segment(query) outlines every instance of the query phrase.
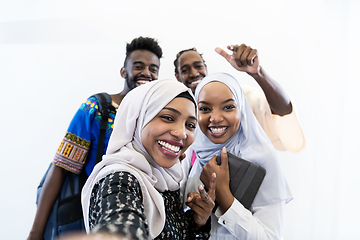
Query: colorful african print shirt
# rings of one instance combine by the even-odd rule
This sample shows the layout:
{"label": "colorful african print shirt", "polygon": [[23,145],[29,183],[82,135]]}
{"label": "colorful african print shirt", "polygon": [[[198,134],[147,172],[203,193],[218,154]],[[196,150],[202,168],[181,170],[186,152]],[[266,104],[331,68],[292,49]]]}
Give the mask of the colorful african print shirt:
{"label": "colorful african print shirt", "polygon": [[[94,167],[98,143],[98,139],[100,130],[101,115],[98,109],[97,99],[92,96],[82,103],[78,111],[77,111],[70,124],[63,140],[57,150],[53,163],[54,164],[67,170],[74,173],[79,174],[85,165],[86,174],[89,175]],[[106,132],[104,146],[104,154],[105,154],[109,139],[113,129],[113,123],[116,112],[111,112],[110,115]]]}

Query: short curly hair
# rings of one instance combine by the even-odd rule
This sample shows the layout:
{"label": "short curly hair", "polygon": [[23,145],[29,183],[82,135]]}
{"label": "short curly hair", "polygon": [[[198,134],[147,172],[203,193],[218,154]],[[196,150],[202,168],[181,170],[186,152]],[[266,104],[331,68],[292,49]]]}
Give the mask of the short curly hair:
{"label": "short curly hair", "polygon": [[129,43],[127,43],[126,48],[126,56],[124,62],[124,68],[126,65],[127,60],[131,53],[135,51],[136,50],[147,50],[155,54],[159,59],[161,58],[163,53],[161,48],[159,45],[157,40],[153,38],[148,37],[144,37],[140,36],[141,37],[135,38]]}
{"label": "short curly hair", "polygon": [[199,54],[203,62],[205,63],[205,60],[204,60],[202,55],[204,54],[200,54],[194,46],[193,48],[185,49],[186,50],[181,50],[181,51],[177,53],[176,58],[174,61],[175,71],[176,75],[177,74],[179,73],[177,68],[178,66],[178,61],[181,55],[186,52],[190,51],[194,51]]}

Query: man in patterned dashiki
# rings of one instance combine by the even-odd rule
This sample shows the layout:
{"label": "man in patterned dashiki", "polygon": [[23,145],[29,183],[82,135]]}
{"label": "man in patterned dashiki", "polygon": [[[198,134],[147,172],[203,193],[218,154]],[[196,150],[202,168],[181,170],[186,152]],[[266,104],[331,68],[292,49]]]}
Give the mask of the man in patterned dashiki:
{"label": "man in patterned dashiki", "polygon": [[[88,176],[94,168],[99,134],[100,129],[101,115],[98,109],[98,104],[95,97],[90,97],[81,105],[72,120],[69,126],[64,138],[57,151],[51,167],[45,180],[41,194],[39,198],[38,206],[32,228],[27,239],[30,240],[37,239],[35,240],[43,239],[45,229],[54,203],[62,187],[66,174],[79,174],[84,170]],[[126,57],[123,66],[120,71],[120,75],[125,79],[123,89],[120,93],[111,95],[112,103],[115,110],[110,113],[104,144],[104,155],[113,129],[113,121],[115,117],[117,109],[125,95],[134,88],[157,79],[162,55],[162,50],[155,39],[147,37],[139,37],[132,40],[126,47]]]}

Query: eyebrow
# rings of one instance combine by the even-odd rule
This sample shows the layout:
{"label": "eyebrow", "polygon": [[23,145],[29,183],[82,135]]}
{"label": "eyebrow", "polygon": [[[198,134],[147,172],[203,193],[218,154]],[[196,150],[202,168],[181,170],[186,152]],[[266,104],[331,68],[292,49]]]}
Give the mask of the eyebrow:
{"label": "eyebrow", "polygon": [[[164,107],[163,110],[168,110],[173,112],[178,115],[181,115],[181,112],[176,109],[168,107]],[[188,117],[194,120],[197,121],[197,118],[193,116],[190,116]]]}
{"label": "eyebrow", "polygon": [[[224,104],[227,103],[231,101],[236,101],[233,99],[228,99],[224,101],[220,104]],[[211,105],[211,104],[205,101],[199,101],[199,105],[200,103],[204,104]]]}
{"label": "eyebrow", "polygon": [[[140,61],[136,61],[132,63],[134,64],[132,65],[139,64],[145,65],[144,62]],[[154,66],[158,68],[160,67],[156,64],[152,63],[151,62],[150,66]]]}
{"label": "eyebrow", "polygon": [[196,61],[191,64],[185,64],[181,66],[181,69],[185,67],[187,67],[193,64],[200,64],[198,63],[203,64],[203,62],[201,61]]}

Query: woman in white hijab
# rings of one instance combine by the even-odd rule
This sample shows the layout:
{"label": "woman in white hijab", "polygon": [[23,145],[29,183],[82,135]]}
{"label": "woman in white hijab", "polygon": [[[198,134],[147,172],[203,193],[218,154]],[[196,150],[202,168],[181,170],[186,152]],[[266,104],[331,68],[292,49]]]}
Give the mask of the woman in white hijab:
{"label": "woman in white hijab", "polygon": [[195,211],[189,214],[184,213],[178,193],[180,182],[183,176],[180,164],[179,157],[193,141],[195,128],[197,124],[196,113],[196,105],[191,91],[182,84],[174,80],[158,80],[146,84],[131,91],[122,101],[115,119],[113,132],[109,141],[108,149],[101,162],[95,166],[82,191],[82,203],[86,232],[108,232],[126,236],[132,239],[160,239],[165,238],[180,239],[209,238],[211,210],[214,206],[215,190],[215,180],[213,176],[208,196],[203,187],[199,186],[200,196],[197,192],[190,194],[188,205]]}
{"label": "woman in white hijab", "polygon": [[[249,105],[237,80],[227,73],[215,73],[204,78],[196,89],[195,95],[198,105],[198,127],[195,132],[195,140],[193,144],[187,151],[187,158],[182,161],[184,173],[188,173],[190,168],[191,170],[187,179],[185,177],[181,184],[185,194],[196,190],[196,185],[201,184],[200,179],[206,184],[209,174],[215,172],[217,177],[216,190],[216,200],[219,206],[212,215],[211,239],[246,239],[250,240],[261,239],[281,239],[284,215],[284,205],[292,199],[291,194],[277,158],[275,150],[268,138],[257,121]],[[229,184],[230,178],[226,151],[241,158],[254,163],[266,169],[266,175],[249,211],[230,192]],[[191,158],[193,150],[196,154],[196,159],[192,167],[191,166]],[[215,156],[221,156],[222,160],[221,165],[217,165]]]}

